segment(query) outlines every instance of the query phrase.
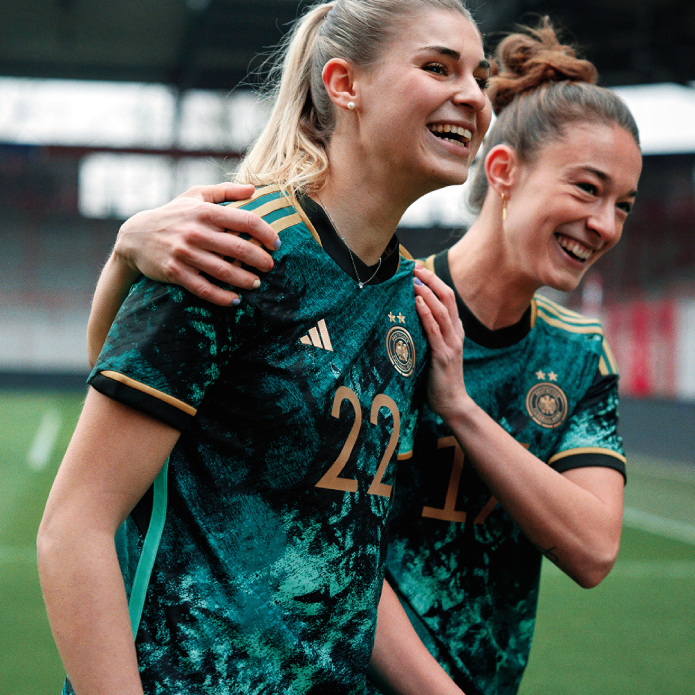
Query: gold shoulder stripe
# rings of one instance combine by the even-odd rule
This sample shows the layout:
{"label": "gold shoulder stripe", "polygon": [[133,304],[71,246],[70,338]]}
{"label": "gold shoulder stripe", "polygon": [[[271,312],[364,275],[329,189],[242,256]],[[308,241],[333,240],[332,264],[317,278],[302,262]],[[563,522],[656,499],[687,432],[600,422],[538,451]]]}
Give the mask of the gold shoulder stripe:
{"label": "gold shoulder stripe", "polygon": [[411,254],[408,251],[402,244],[399,244],[399,250],[400,256],[408,260],[415,260]]}
{"label": "gold shoulder stripe", "polygon": [[303,222],[302,216],[296,212],[292,214],[271,222],[270,225],[277,233],[279,233],[290,227]]}
{"label": "gold shoulder stripe", "polygon": [[551,457],[548,462],[549,464],[570,456],[586,454],[602,454],[619,460],[624,463],[626,463],[626,457],[612,450],[599,447],[581,447],[561,452]]}
{"label": "gold shoulder stripe", "polygon": [[283,196],[269,201],[250,211],[262,218],[271,213],[282,209],[291,207],[291,202],[285,197]]}
{"label": "gold shoulder stripe", "polygon": [[617,374],[619,372],[617,363],[610,347],[606,339],[604,337],[603,344],[604,355],[601,359],[602,364],[605,361],[609,370],[609,373]]}
{"label": "gold shoulder stripe", "polygon": [[571,323],[559,317],[554,317],[547,313],[544,307],[538,306],[538,316],[551,326],[563,329],[569,332],[581,334],[603,334],[600,324],[593,322],[581,324],[577,324]]}
{"label": "gold shoulder stripe", "polygon": [[170,405],[187,414],[192,416],[196,415],[197,410],[191,406],[180,400],[120,373],[108,370],[100,372],[105,376],[155,398]]}
{"label": "gold shoulder stripe", "polygon": [[322,246],[320,238],[316,230],[304,211],[298,203],[295,206],[296,211],[300,218],[300,219],[306,226],[318,244]]}
{"label": "gold shoulder stripe", "polygon": [[422,263],[424,267],[432,272],[435,272],[434,267],[434,262],[435,254],[433,254],[425,259]]}
{"label": "gold shoulder stripe", "polygon": [[530,325],[532,330],[535,325],[538,314],[538,306],[537,301],[535,295],[531,302],[531,310]]}
{"label": "gold shoulder stripe", "polygon": [[251,197],[243,200],[230,202],[228,207],[238,208],[251,202],[254,201],[263,196],[275,193],[281,190],[280,185],[271,185],[257,188]]}
{"label": "gold shoulder stripe", "polygon": [[586,317],[576,312],[570,310],[539,295],[536,298],[540,307],[569,323],[574,323],[584,325],[592,324],[600,327],[598,320]]}

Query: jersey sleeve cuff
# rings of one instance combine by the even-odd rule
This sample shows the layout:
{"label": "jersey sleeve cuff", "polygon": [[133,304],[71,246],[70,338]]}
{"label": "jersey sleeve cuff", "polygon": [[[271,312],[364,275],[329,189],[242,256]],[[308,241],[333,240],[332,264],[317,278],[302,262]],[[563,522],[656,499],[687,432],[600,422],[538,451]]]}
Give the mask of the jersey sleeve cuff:
{"label": "jersey sleeve cuff", "polygon": [[175,398],[117,372],[105,371],[100,371],[90,377],[88,383],[99,392],[121,403],[153,417],[179,431],[183,431],[189,425],[196,413],[196,409]]}
{"label": "jersey sleeve cuff", "polygon": [[549,461],[549,465],[555,470],[560,473],[577,468],[590,467],[605,467],[614,469],[621,473],[626,479],[626,460],[623,455],[610,449],[592,448],[565,451],[555,455]]}

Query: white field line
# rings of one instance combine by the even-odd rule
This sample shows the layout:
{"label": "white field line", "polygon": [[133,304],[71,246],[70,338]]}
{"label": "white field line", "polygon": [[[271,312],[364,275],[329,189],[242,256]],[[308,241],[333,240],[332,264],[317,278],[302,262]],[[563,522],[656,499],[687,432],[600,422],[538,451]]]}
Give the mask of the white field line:
{"label": "white field line", "polygon": [[27,455],[27,464],[30,470],[39,471],[44,469],[48,463],[53,452],[62,423],[62,419],[58,410],[53,407],[44,413]]}
{"label": "white field line", "polygon": [[647,512],[642,511],[632,508],[625,508],[623,516],[623,525],[632,528],[645,531],[662,537],[695,545],[695,525],[669,519]]}

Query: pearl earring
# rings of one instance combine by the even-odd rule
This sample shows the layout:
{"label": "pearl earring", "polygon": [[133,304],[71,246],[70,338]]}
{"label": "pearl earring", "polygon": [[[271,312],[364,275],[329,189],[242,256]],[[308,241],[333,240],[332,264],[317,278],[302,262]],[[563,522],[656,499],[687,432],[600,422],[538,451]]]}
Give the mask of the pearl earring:
{"label": "pearl earring", "polygon": [[349,103],[348,101],[347,108],[350,110],[354,110],[355,108],[355,103],[352,101],[350,101]]}

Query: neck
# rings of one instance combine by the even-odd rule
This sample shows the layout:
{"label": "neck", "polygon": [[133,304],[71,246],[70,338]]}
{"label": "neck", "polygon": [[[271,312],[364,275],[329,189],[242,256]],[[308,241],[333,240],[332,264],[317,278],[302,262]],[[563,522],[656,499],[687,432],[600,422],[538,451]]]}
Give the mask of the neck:
{"label": "neck", "polygon": [[500,234],[482,215],[466,233],[449,251],[448,257],[452,276],[457,291],[470,310],[488,329],[495,330],[516,324],[522,318],[539,286],[519,276],[505,253]]}
{"label": "neck", "polygon": [[416,198],[404,194],[401,187],[393,180],[383,163],[376,165],[357,147],[346,138],[342,138],[335,134],[329,148],[330,167],[327,182],[313,199],[325,208],[339,235],[351,251],[369,266],[376,264],[386,248],[406,210]]}

